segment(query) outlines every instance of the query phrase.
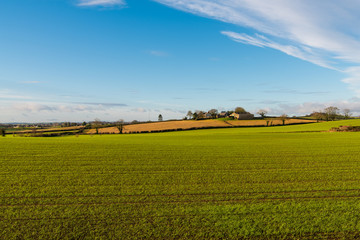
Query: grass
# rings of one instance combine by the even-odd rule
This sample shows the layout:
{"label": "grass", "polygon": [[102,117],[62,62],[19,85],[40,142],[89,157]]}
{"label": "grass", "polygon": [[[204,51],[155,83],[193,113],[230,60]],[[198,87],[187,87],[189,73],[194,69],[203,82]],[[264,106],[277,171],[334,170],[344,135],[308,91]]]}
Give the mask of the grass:
{"label": "grass", "polygon": [[360,237],[360,186],[360,157],[359,153],[360,133],[307,132],[327,130],[338,125],[360,125],[360,120],[349,120],[301,125],[255,128],[217,129],[168,133],[44,138],[25,138],[8,136],[0,139],[0,229],[0,239],[131,239],[154,238],[169,239],[180,238],[184,239],[221,238],[225,239],[258,238],[277,239],[322,238],[355,239]]}

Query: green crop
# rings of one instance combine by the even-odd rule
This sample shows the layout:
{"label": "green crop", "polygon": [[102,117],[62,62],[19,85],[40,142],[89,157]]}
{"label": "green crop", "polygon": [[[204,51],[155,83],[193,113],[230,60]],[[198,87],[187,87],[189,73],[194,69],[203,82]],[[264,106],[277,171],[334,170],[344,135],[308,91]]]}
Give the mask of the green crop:
{"label": "green crop", "polygon": [[8,136],[0,139],[0,239],[178,239],[239,239],[243,238],[282,239],[314,239],[318,238],[355,239],[360,238],[360,132],[320,132],[341,125],[360,125],[360,120],[343,121],[274,127],[219,129],[147,134],[52,137],[47,138],[17,137]]}

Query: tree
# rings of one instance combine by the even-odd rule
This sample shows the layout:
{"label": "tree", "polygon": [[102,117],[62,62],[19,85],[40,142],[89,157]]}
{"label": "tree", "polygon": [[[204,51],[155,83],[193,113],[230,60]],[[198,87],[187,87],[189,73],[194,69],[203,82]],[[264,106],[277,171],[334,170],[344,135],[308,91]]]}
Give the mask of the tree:
{"label": "tree", "polygon": [[332,121],[335,120],[338,114],[339,110],[339,108],[332,106],[328,107],[324,109],[325,116],[327,121],[332,120]]}
{"label": "tree", "polygon": [[259,115],[263,118],[265,118],[265,115],[269,112],[265,111],[267,110],[261,109],[256,113]]}
{"label": "tree", "polygon": [[232,114],[233,113],[235,112],[233,111],[227,111],[226,114],[228,116]]}
{"label": "tree", "polygon": [[210,113],[212,118],[216,118],[217,114],[218,114],[218,110],[216,109],[212,109],[207,112]]}
{"label": "tree", "polygon": [[193,118],[193,114],[192,111],[188,110],[190,111],[188,111],[186,117],[187,115],[188,119],[192,119]]}
{"label": "tree", "polygon": [[3,137],[7,136],[6,135],[6,130],[2,128],[0,128],[0,135]]}
{"label": "tree", "polygon": [[324,113],[318,112],[314,112],[310,115],[317,120],[318,123],[320,120],[326,119],[326,117]]}
{"label": "tree", "polygon": [[124,120],[123,119],[119,119],[116,123],[116,127],[118,128],[119,132],[119,134],[122,134],[123,132],[124,124]]}
{"label": "tree", "polygon": [[269,125],[270,120],[266,120],[266,127],[270,126]]}
{"label": "tree", "polygon": [[201,119],[205,118],[205,113],[202,111],[197,110],[195,113],[197,114],[197,118],[195,119],[199,120],[197,119]]}
{"label": "tree", "polygon": [[96,130],[96,134],[98,134],[98,127],[99,129],[102,124],[101,120],[98,118],[96,118],[93,122],[92,126],[93,124],[93,126]]}
{"label": "tree", "polygon": [[279,118],[282,122],[283,125],[285,125],[285,121],[288,119],[288,115],[284,114],[282,114]]}
{"label": "tree", "polygon": [[345,119],[349,119],[350,118],[352,114],[350,113],[350,109],[345,109],[343,110],[344,116]]}
{"label": "tree", "polygon": [[247,113],[245,109],[241,107],[236,107],[235,109],[235,113],[239,114],[243,114]]}
{"label": "tree", "polygon": [[158,121],[163,121],[163,118],[161,114],[159,114],[158,119]]}

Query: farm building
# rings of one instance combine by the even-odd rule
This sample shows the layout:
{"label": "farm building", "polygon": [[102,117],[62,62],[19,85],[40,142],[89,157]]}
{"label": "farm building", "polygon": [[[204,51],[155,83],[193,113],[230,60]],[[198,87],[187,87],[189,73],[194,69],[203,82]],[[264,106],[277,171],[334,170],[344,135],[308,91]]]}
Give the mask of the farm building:
{"label": "farm building", "polygon": [[227,117],[227,112],[226,111],[222,111],[222,112],[218,114],[218,118],[223,118]]}
{"label": "farm building", "polygon": [[244,113],[240,114],[236,113],[233,113],[229,116],[239,120],[250,120],[254,118],[254,115],[249,113]]}
{"label": "farm building", "polygon": [[207,112],[209,113],[205,113],[205,118],[209,119],[213,117],[212,116],[211,113]]}

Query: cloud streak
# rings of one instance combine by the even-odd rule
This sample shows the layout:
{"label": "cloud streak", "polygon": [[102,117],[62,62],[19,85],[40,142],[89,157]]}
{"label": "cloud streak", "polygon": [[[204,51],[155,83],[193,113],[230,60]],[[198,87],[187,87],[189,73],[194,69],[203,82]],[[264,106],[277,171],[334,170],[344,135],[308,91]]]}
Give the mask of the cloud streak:
{"label": "cloud streak", "polygon": [[77,5],[79,6],[88,7],[98,6],[105,7],[124,6],[126,4],[124,0],[79,0]]}
{"label": "cloud streak", "polygon": [[98,106],[115,107],[124,107],[128,106],[127,104],[119,103],[110,103],[94,102],[71,102],[74,104],[92,105]]}
{"label": "cloud streak", "polygon": [[234,41],[239,42],[244,44],[253,45],[259,47],[265,47],[272,48],[276,50],[280,51],[286,54],[312,63],[326,68],[337,70],[335,67],[331,66],[330,62],[323,58],[321,54],[312,49],[308,47],[302,46],[298,46],[287,44],[281,44],[274,41],[262,35],[256,34],[253,36],[248,35],[244,33],[240,34],[234,32],[226,31],[222,31],[221,33],[227,36]]}
{"label": "cloud streak", "polygon": [[25,96],[21,94],[13,92],[13,91],[6,89],[2,90],[0,90],[0,100],[10,100],[14,99],[19,100],[28,100],[33,98],[29,96]]}
{"label": "cloud streak", "polygon": [[15,102],[12,104],[12,108],[17,111],[26,112],[38,113],[39,112],[66,112],[70,113],[73,112],[91,112],[102,111],[114,108],[122,107],[126,107],[129,105],[118,103],[86,103],[88,102],[80,103],[81,102],[64,103],[52,104],[36,102]]}
{"label": "cloud streak", "polygon": [[252,35],[227,31],[220,32],[236,42],[255,46],[275,49],[289,55],[320,66],[343,72],[349,76],[342,81],[349,84],[360,96],[360,29],[358,25],[360,18],[360,2],[356,0],[339,1],[335,0],[320,1],[304,0],[271,0],[267,1],[261,0],[154,0],[164,5],[201,16],[214,19],[244,27],[251,28],[258,33]]}
{"label": "cloud streak", "polygon": [[25,84],[38,84],[42,82],[38,81],[23,81],[20,83]]}
{"label": "cloud streak", "polygon": [[266,90],[262,92],[267,93],[273,93],[290,94],[307,95],[316,95],[323,94],[327,94],[330,92],[320,91],[300,91],[292,89],[277,89],[273,90]]}

